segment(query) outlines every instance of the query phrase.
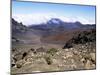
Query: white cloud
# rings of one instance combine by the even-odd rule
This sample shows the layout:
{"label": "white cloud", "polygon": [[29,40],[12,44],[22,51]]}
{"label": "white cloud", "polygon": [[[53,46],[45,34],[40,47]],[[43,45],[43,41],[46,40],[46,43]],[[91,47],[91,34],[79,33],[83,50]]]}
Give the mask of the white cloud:
{"label": "white cloud", "polygon": [[54,17],[55,14],[51,13],[48,14],[44,13],[35,13],[31,14],[14,14],[12,17],[19,22],[21,22],[26,25],[37,24],[45,23],[49,20]]}
{"label": "white cloud", "polygon": [[70,17],[64,16],[59,16],[58,14],[52,13],[34,13],[32,14],[13,14],[13,16],[12,16],[16,21],[21,22],[25,25],[38,24],[45,23],[52,18],[58,18],[66,22],[73,22],[78,21],[82,23],[83,24],[94,24],[96,23],[92,20],[87,20],[86,18],[80,17],[72,17],[68,16]]}
{"label": "white cloud", "polygon": [[88,19],[83,17],[77,16],[79,17],[73,18],[75,19],[83,24],[95,24],[95,18],[88,18]]}

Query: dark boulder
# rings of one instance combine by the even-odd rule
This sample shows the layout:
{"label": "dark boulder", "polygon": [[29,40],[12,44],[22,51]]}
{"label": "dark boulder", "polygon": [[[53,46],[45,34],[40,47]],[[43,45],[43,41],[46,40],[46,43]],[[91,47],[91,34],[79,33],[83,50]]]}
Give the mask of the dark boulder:
{"label": "dark boulder", "polygon": [[66,43],[64,47],[63,48],[63,49],[68,48],[72,48],[74,46],[70,43]]}

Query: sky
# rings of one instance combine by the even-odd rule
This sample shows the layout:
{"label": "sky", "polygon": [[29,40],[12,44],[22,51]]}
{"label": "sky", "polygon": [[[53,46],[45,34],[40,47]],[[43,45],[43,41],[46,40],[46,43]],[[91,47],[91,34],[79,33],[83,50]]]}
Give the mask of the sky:
{"label": "sky", "polygon": [[12,19],[13,17],[16,21],[21,22],[25,25],[29,26],[27,25],[38,24],[45,23],[52,18],[58,18],[65,22],[74,22],[78,21],[82,23],[83,24],[95,24],[95,6],[78,5],[65,4],[61,4],[47,3],[29,2],[13,1],[12,1]]}

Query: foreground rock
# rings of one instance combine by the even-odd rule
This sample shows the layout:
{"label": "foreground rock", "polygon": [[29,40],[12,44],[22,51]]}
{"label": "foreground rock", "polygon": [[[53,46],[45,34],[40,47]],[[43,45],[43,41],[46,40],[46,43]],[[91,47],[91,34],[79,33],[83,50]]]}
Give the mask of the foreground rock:
{"label": "foreground rock", "polygon": [[[90,69],[95,69],[96,67],[96,59],[95,54],[96,56],[95,49],[95,45],[92,49],[91,46],[91,44],[77,44],[79,45],[74,45],[74,47],[73,48],[59,49],[52,48],[48,50],[47,50],[42,47],[38,48],[37,50],[33,48],[30,49],[24,52],[19,52],[19,53],[15,51],[16,52],[11,53],[13,54],[12,63],[12,67],[11,69],[13,74],[16,73],[25,73],[38,72],[53,71],[73,70],[77,70]],[[16,57],[16,61],[15,59]]]}

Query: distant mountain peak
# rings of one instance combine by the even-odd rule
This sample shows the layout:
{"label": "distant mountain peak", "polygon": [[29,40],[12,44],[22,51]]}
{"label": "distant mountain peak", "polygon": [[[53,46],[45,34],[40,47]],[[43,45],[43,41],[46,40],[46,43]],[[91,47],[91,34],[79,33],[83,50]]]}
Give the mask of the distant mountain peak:
{"label": "distant mountain peak", "polygon": [[57,18],[52,18],[46,23],[49,24],[58,24],[58,25],[62,23],[63,21]]}
{"label": "distant mountain peak", "polygon": [[80,25],[82,25],[82,23],[78,21],[76,21],[75,24]]}

